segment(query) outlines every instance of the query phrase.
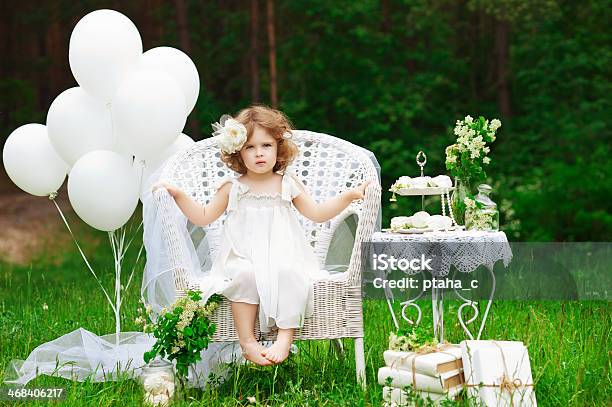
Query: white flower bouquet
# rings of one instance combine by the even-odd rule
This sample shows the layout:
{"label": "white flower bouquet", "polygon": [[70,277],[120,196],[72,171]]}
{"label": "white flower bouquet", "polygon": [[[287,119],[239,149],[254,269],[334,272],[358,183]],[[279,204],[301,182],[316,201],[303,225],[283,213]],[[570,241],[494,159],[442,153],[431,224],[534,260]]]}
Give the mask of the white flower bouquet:
{"label": "white flower bouquet", "polygon": [[148,326],[147,330],[152,332],[157,340],[152,349],[144,354],[144,360],[147,364],[158,355],[169,360],[176,360],[177,376],[182,380],[188,376],[188,367],[201,359],[201,351],[207,348],[216,329],[215,324],[211,322],[210,318],[223,298],[219,295],[215,294],[209,298],[207,302],[203,302],[200,291],[189,291],[186,296],[179,299],[173,304],[169,310],[163,309],[161,315],[159,315],[154,325]]}
{"label": "white flower bouquet", "polygon": [[438,345],[437,339],[431,335],[431,332],[425,328],[420,326],[405,328],[400,329],[396,332],[391,332],[389,336],[389,350],[406,352],[417,351],[425,347]]}
{"label": "white flower bouquet", "polygon": [[490,148],[486,143],[492,143],[496,138],[496,131],[501,127],[501,123],[498,119],[494,119],[490,122],[481,115],[476,121],[469,115],[462,120],[457,120],[454,133],[457,137],[456,143],[451,145],[446,148],[446,168],[450,171],[452,176],[467,182],[484,178],[486,175],[484,171],[484,166],[490,164],[490,157],[486,156],[490,152]]}

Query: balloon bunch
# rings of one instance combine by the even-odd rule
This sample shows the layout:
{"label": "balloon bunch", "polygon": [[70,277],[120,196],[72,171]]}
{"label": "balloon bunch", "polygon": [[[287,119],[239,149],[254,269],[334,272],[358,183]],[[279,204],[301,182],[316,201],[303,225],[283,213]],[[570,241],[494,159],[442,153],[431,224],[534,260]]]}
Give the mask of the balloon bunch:
{"label": "balloon bunch", "polygon": [[105,231],[114,231],[126,223],[136,208],[140,194],[141,162],[145,162],[145,169],[149,174],[169,156],[194,141],[181,133],[188,115],[195,106],[200,86],[197,69],[189,57],[178,49],[167,47],[154,48],[143,53],[142,41],[136,26],[124,14],[111,10],[97,10],[83,17],[76,25],[70,38],[69,51],[70,68],[79,86],[64,91],[52,102],[47,115],[46,126],[39,124],[27,124],[16,129],[8,138],[3,151],[3,158],[6,171],[15,184],[28,193],[39,196],[48,196],[59,189],[68,173],[68,194],[72,206],[80,218],[94,228]]}
{"label": "balloon bunch", "polygon": [[[76,24],[70,38],[69,51],[70,68],[79,86],[65,90],[52,102],[47,115],[46,125],[32,123],[21,126],[9,135],[3,150],[3,161],[7,174],[18,187],[32,195],[47,196],[55,203],[56,193],[68,174],[68,196],[73,209],[82,220],[96,229],[108,232],[115,259],[116,277],[115,305],[103,289],[119,321],[121,258],[124,254],[125,226],[136,209],[141,192],[143,176],[149,175],[171,155],[193,143],[192,139],[181,133],[188,115],[196,105],[200,84],[197,69],[189,57],[178,49],[167,47],[153,48],[143,53],[142,41],[137,28],[129,18],[119,12],[104,9],[89,13]],[[60,214],[71,234],[69,226],[60,210]],[[91,272],[96,276],[79,247]],[[119,236],[113,233],[120,228]]]}

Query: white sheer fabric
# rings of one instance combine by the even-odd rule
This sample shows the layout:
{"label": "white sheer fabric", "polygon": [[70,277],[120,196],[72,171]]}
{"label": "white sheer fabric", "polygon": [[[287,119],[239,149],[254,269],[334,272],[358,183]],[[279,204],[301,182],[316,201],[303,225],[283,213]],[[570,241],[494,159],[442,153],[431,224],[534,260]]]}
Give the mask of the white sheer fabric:
{"label": "white sheer fabric", "polygon": [[[138,378],[142,372],[144,352],[151,349],[155,341],[151,335],[140,332],[121,332],[117,346],[115,334],[98,336],[82,327],[52,341],[43,344],[34,349],[26,360],[12,360],[8,365],[5,372],[5,384],[22,387],[39,375],[57,376],[77,381],[89,380],[93,382],[113,381],[127,377]],[[188,382],[191,387],[205,387],[207,379],[211,373],[216,377],[222,379],[227,375],[228,369],[224,362],[239,358],[233,344],[215,343],[202,353],[202,360],[190,371]]]}

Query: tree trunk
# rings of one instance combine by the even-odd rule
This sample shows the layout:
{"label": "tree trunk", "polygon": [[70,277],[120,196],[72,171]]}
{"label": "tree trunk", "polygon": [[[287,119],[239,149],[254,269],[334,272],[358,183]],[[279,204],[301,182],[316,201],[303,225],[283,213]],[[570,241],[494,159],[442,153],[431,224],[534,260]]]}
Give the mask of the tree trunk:
{"label": "tree trunk", "polygon": [[184,0],[175,0],[176,16],[177,32],[179,41],[179,45],[182,51],[189,55],[191,51],[190,37],[189,36],[187,18],[187,8]]}
{"label": "tree trunk", "polygon": [[161,0],[145,0],[144,5],[144,12],[142,29],[141,31],[144,49],[152,48],[163,42],[162,40],[163,32],[163,24],[157,16],[158,9],[159,9]]}
{"label": "tree trunk", "polygon": [[274,17],[274,0],[267,0],[267,25],[269,49],[269,58],[270,80],[270,101],[273,108],[278,108],[277,83],[276,60],[275,28]]}
{"label": "tree trunk", "polygon": [[497,72],[497,85],[498,107],[502,116],[507,118],[512,116],[510,96],[510,90],[508,81],[509,67],[508,69],[509,59],[509,21],[497,20],[495,28],[495,49]]}
{"label": "tree trunk", "polygon": [[259,56],[258,41],[259,29],[258,18],[258,0],[251,0],[251,39],[250,62],[251,90],[251,99],[253,103],[260,103],[260,92],[259,71],[258,60]]}
{"label": "tree trunk", "polygon": [[[179,42],[179,47],[185,54],[189,55],[191,52],[191,46],[188,28],[187,11],[185,0],[175,0],[177,30]],[[196,115],[190,115],[187,126],[193,138],[199,139],[199,122]]]}
{"label": "tree trunk", "polygon": [[[11,7],[5,2],[0,2],[0,55],[6,56],[10,55],[14,58],[8,58],[4,57],[2,63],[0,63],[0,78],[4,79],[11,76],[17,79],[18,75],[14,73],[14,67],[19,58],[15,51],[14,40],[12,33],[16,30],[14,22],[15,16],[19,11],[19,6],[14,4],[13,13],[10,12]],[[16,100],[6,100],[2,105],[3,112],[0,115],[0,129],[13,131],[13,125],[10,121],[12,114],[8,113],[15,111]],[[12,184],[5,174],[4,166],[0,172],[0,187],[3,189],[5,184]],[[0,138],[0,146],[4,146],[5,137]],[[7,132],[5,136],[9,136]]]}
{"label": "tree trunk", "polygon": [[[48,68],[40,67],[36,69],[36,80],[39,94],[38,97],[38,107],[41,111],[45,111],[50,104],[51,100],[50,82],[48,76],[49,72]],[[48,51],[46,37],[47,33],[41,30],[36,33],[37,53],[36,51],[38,61],[42,61],[48,56]]]}
{"label": "tree trunk", "polygon": [[[10,12],[10,8],[7,2],[0,2],[0,52],[3,56],[14,55],[14,58],[4,58],[2,63],[0,63],[0,78],[7,78],[14,69],[14,61],[17,57],[13,51],[13,41],[11,37],[11,32],[13,32],[14,22],[14,15],[18,13],[17,11]],[[0,115],[0,120],[6,120],[6,114]]]}
{"label": "tree trunk", "polygon": [[63,89],[63,74],[69,67],[64,67],[63,61],[64,61],[69,49],[63,47],[64,43],[62,33],[63,31],[60,19],[60,3],[56,0],[50,4],[51,9],[50,22],[47,33],[46,40],[46,45],[47,55],[51,63],[48,75],[50,88],[52,94],[59,94]]}
{"label": "tree trunk", "polygon": [[391,25],[390,18],[390,7],[389,0],[381,0],[381,31],[385,34],[389,34],[390,32]]}

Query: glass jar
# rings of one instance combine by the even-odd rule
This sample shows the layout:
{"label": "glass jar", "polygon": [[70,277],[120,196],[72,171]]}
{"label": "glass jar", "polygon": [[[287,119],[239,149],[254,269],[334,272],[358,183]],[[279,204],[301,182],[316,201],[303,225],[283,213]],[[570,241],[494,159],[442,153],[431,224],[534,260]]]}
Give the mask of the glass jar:
{"label": "glass jar", "polygon": [[451,206],[452,214],[457,225],[464,225],[465,223],[466,207],[464,202],[465,198],[471,194],[470,184],[467,180],[463,180],[459,178],[455,178],[455,188],[452,193],[451,198]]}
{"label": "glass jar", "polygon": [[467,230],[498,231],[499,229],[499,212],[497,208],[497,204],[490,199],[489,195],[493,188],[486,184],[480,184],[478,187],[478,194],[474,197],[475,204],[467,207],[465,217],[465,225]]}
{"label": "glass jar", "polygon": [[174,368],[173,364],[163,359],[156,359],[144,366],[140,380],[144,389],[145,402],[151,405],[168,405],[174,399],[176,391]]}

